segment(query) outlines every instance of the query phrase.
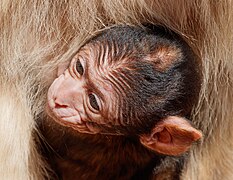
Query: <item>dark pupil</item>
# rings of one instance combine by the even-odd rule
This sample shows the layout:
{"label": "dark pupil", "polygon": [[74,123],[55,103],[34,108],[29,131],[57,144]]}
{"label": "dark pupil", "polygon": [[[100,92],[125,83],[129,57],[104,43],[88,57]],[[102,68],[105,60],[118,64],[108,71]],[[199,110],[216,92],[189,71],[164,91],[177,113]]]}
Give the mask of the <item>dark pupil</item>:
{"label": "dark pupil", "polygon": [[89,94],[89,98],[90,104],[92,107],[93,108],[96,110],[99,110],[99,106],[95,97],[93,94]]}
{"label": "dark pupil", "polygon": [[81,75],[83,75],[84,70],[82,65],[80,61],[78,60],[76,63],[76,71]]}

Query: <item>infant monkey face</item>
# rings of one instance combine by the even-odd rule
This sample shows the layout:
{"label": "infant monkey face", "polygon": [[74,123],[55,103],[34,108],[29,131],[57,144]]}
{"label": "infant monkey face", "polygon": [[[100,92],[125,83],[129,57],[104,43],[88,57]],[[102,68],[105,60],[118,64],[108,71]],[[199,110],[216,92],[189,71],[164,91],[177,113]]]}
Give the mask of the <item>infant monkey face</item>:
{"label": "infant monkey face", "polygon": [[157,35],[153,32],[139,28],[126,26],[124,27],[117,27],[104,31],[84,45],[74,57],[69,66],[52,84],[48,93],[48,113],[55,121],[64,126],[72,128],[81,133],[132,136],[137,137],[145,147],[162,154],[173,155],[178,155],[187,151],[193,142],[201,138],[201,132],[194,128],[185,117],[191,110],[192,106],[195,102],[199,91],[199,77],[194,58],[189,50],[187,45],[169,36],[165,38],[163,35]]}
{"label": "infant monkey face", "polygon": [[[93,64],[94,60],[90,58],[94,57],[89,50],[83,47],[75,56],[72,60],[68,68],[57,78],[54,81],[50,87],[48,93],[48,107],[47,109],[49,114],[55,121],[64,126],[72,127],[74,129],[80,132],[85,133],[95,134],[100,132],[99,126],[106,124],[105,120],[107,116],[104,116],[108,110],[108,115],[111,107],[112,97],[111,90],[111,86],[106,84],[101,81],[101,78],[96,75],[93,70]],[[105,102],[109,102],[108,104]]]}

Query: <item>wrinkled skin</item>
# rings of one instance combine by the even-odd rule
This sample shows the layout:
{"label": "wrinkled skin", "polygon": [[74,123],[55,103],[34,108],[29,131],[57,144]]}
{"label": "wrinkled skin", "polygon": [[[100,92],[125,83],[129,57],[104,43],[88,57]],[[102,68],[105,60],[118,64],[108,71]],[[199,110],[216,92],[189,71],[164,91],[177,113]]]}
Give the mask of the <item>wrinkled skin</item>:
{"label": "wrinkled skin", "polygon": [[[93,71],[93,69],[97,69],[94,62],[95,60],[94,58],[95,54],[87,48],[82,48],[72,60],[68,68],[56,79],[54,81],[49,89],[48,94],[48,113],[52,116],[54,120],[63,125],[71,127],[80,132],[85,133],[95,134],[101,131],[93,125],[93,123],[102,124],[107,124],[106,119],[106,114],[111,117],[111,114],[114,108],[114,91],[112,85],[109,83],[105,83],[99,76],[99,71]],[[91,83],[89,82],[95,82],[95,84]]]}

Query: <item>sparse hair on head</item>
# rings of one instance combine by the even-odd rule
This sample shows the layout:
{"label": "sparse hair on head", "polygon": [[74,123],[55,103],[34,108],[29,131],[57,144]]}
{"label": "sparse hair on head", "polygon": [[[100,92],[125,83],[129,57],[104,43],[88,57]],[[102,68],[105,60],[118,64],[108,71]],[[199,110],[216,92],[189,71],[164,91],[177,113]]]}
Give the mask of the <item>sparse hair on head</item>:
{"label": "sparse hair on head", "polygon": [[[101,66],[103,61],[107,61],[108,73],[105,78],[111,82],[121,100],[116,103],[118,111],[119,117],[124,124],[131,130],[135,129],[141,131],[136,134],[150,130],[149,128],[159,120],[169,115],[176,115],[189,116],[192,108],[198,98],[198,94],[200,90],[200,76],[195,56],[188,45],[176,34],[165,28],[153,26],[147,27],[121,26],[116,26],[102,32],[88,42],[105,54],[97,58],[98,65]],[[135,128],[130,127],[135,125]]]}

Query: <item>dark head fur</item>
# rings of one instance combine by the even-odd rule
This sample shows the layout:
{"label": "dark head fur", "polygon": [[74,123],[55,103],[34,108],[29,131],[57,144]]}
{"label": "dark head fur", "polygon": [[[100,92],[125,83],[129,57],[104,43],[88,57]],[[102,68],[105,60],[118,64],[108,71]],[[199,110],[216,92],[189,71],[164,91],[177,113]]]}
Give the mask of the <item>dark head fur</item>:
{"label": "dark head fur", "polygon": [[[116,90],[121,97],[121,101],[118,102],[119,106],[118,111],[122,122],[128,126],[118,128],[118,131],[122,131],[130,133],[136,133],[138,134],[150,131],[150,129],[155,123],[169,115],[189,116],[192,108],[198,98],[200,87],[200,76],[198,70],[198,66],[193,53],[190,48],[179,36],[172,32],[160,27],[146,28],[127,26],[118,26],[105,30],[88,42],[105,50],[107,49],[108,64],[111,66],[118,65],[110,74],[113,76],[113,83],[115,78]],[[101,65],[100,59],[98,59],[99,64]]]}

